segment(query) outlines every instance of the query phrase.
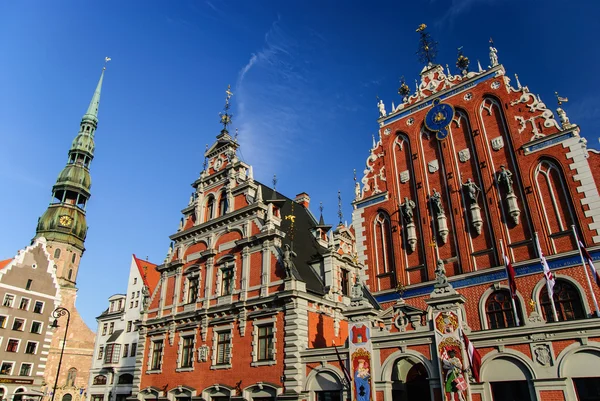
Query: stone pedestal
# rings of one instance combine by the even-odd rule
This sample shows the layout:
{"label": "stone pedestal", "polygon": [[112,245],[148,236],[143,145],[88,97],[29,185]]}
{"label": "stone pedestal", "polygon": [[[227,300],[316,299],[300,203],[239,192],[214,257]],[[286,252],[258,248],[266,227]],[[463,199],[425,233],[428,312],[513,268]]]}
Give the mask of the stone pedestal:
{"label": "stone pedestal", "polygon": [[477,234],[481,234],[483,223],[483,221],[481,215],[481,211],[479,206],[477,203],[473,203],[470,208],[471,214],[471,223],[473,227]]}
{"label": "stone pedestal", "polygon": [[411,222],[406,225],[406,235],[407,243],[411,251],[414,251],[417,243],[416,228],[414,222]]}
{"label": "stone pedestal", "polygon": [[437,216],[438,229],[438,233],[441,239],[444,244],[447,242],[447,239],[449,231],[447,224],[447,218],[444,213]]}
{"label": "stone pedestal", "polygon": [[515,225],[518,225],[519,223],[520,214],[521,212],[518,206],[517,199],[516,195],[513,193],[508,193],[506,199],[507,203],[508,213],[511,217],[512,218]]}

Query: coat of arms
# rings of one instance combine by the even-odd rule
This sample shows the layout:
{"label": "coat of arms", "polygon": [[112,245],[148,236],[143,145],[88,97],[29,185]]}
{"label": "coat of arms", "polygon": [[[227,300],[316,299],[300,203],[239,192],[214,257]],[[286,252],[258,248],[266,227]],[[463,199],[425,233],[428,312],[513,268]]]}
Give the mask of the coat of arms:
{"label": "coat of arms", "polygon": [[409,181],[410,177],[409,175],[409,171],[407,170],[400,172],[400,181],[401,183],[405,183]]}
{"label": "coat of arms", "polygon": [[504,142],[502,137],[500,135],[499,137],[493,138],[491,141],[492,148],[496,151],[497,151],[503,148],[504,146]]}
{"label": "coat of arms", "polygon": [[458,154],[460,162],[464,163],[465,162],[469,160],[470,160],[470,152],[468,148],[466,148],[464,149],[459,151]]}
{"label": "coat of arms", "polygon": [[434,173],[439,170],[439,163],[437,159],[431,160],[433,161],[428,162],[428,169],[430,173]]}

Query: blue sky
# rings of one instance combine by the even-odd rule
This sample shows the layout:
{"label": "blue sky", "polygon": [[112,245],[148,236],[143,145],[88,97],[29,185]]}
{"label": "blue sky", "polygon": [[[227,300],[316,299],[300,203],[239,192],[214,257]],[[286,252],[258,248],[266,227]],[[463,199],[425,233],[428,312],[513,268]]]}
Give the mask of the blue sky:
{"label": "blue sky", "polygon": [[96,2],[58,1],[0,2],[0,217],[0,259],[10,258],[34,236],[36,223],[48,204],[55,179],[67,160],[67,152],[94,90],[105,56],[112,57],[104,82],[96,141],[96,157],[92,165],[92,197],[88,207],[88,236],[78,280],[78,308],[89,326],[96,328],[95,318],[106,306],[109,295],[125,291],[131,253],[160,263],[192,190],[190,186],[202,169],[204,148],[214,140],[227,84],[232,85],[234,124],[239,130],[242,159],[254,165],[255,177],[268,184],[277,173],[277,189],[291,197],[305,190],[311,196],[311,209],[317,216],[319,202],[323,202],[326,222],[337,223],[337,189],[342,191],[344,220],[350,221],[354,168],[360,179],[377,125],[376,97],[398,104],[398,80],[403,74],[411,85],[421,68],[416,57],[418,23],[427,23],[432,36],[439,42],[438,63],[454,66],[459,45],[475,66],[478,58],[485,67],[488,63],[488,39],[493,36],[501,63],[554,109],[554,90],[571,99],[564,107],[572,122],[579,124],[591,147],[597,147],[600,130],[600,97],[595,83],[600,57],[597,51],[599,2],[558,1],[444,0],[406,2],[310,1],[108,1]]}

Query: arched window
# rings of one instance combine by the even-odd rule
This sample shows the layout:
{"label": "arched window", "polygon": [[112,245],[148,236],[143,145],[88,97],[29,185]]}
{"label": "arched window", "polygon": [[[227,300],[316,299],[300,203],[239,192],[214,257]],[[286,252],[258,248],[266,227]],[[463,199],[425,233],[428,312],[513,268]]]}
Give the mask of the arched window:
{"label": "arched window", "polygon": [[23,397],[23,392],[24,394],[25,390],[24,388],[18,388],[18,389],[14,391],[13,400],[14,401],[22,401]]}
{"label": "arched window", "polygon": [[107,377],[103,375],[98,375],[94,377],[93,381],[93,385],[105,385],[107,382]]}
{"label": "arched window", "polygon": [[[553,289],[554,293],[553,297],[559,322],[560,321],[564,321],[581,319],[585,318],[585,313],[579,292],[574,285],[565,280],[558,279]],[[551,303],[548,295],[547,286],[544,286],[540,293],[540,304],[542,308],[543,315],[546,321],[550,322],[554,321],[554,318]]]}
{"label": "arched window", "polygon": [[223,216],[227,211],[228,207],[227,195],[225,191],[223,191],[220,196],[218,214],[219,216]]}
{"label": "arched window", "polygon": [[66,394],[62,397],[62,401],[72,401],[72,395],[67,393],[68,394]]}
{"label": "arched window", "polygon": [[72,272],[73,272],[71,268],[68,273],[68,280],[71,280],[72,276]]}
{"label": "arched window", "polygon": [[57,259],[60,257],[61,253],[61,252],[60,248],[57,248],[54,253],[54,258]]}
{"label": "arched window", "polygon": [[549,233],[556,233],[570,230],[572,224],[574,224],[570,196],[567,190],[561,169],[553,161],[543,160],[537,166],[535,172],[536,187],[538,194],[538,198],[542,206],[544,218],[543,220],[547,226]]}
{"label": "arched window", "polygon": [[207,201],[206,206],[206,210],[205,221],[206,221],[210,220],[213,216],[214,206],[214,197],[212,196],[210,196]]}
{"label": "arched window", "polygon": [[132,384],[133,382],[133,376],[130,374],[124,374],[120,375],[118,380],[118,384]]}
{"label": "arched window", "polygon": [[70,368],[68,372],[67,380],[66,382],[66,386],[74,386],[77,374],[77,369],[75,368]]}
{"label": "arched window", "polygon": [[390,217],[384,212],[379,212],[374,222],[374,245],[376,265],[378,274],[381,274],[394,271],[394,260],[392,242],[392,235]]}
{"label": "arched window", "polygon": [[76,257],[77,256],[76,253],[73,253],[72,256],[72,263],[75,263]]}
{"label": "arched window", "polygon": [[[511,297],[509,290],[498,290],[494,292],[487,298],[485,308],[488,325],[490,329],[506,328],[511,327],[516,327],[517,325]],[[517,315],[521,321],[522,319],[518,304],[517,302]]]}

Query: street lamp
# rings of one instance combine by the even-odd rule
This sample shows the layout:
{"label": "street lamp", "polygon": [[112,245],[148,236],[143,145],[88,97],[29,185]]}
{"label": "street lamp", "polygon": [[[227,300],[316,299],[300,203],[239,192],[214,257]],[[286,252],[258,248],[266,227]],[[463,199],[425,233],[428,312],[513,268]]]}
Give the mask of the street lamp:
{"label": "street lamp", "polygon": [[59,376],[61,367],[64,350],[69,326],[70,318],[70,314],[69,310],[63,307],[58,307],[52,312],[52,316],[54,319],[53,323],[49,326],[54,329],[59,327],[58,323],[58,319],[66,314],[67,319],[60,356],[54,384],[52,396],[50,401],[54,401]]}

